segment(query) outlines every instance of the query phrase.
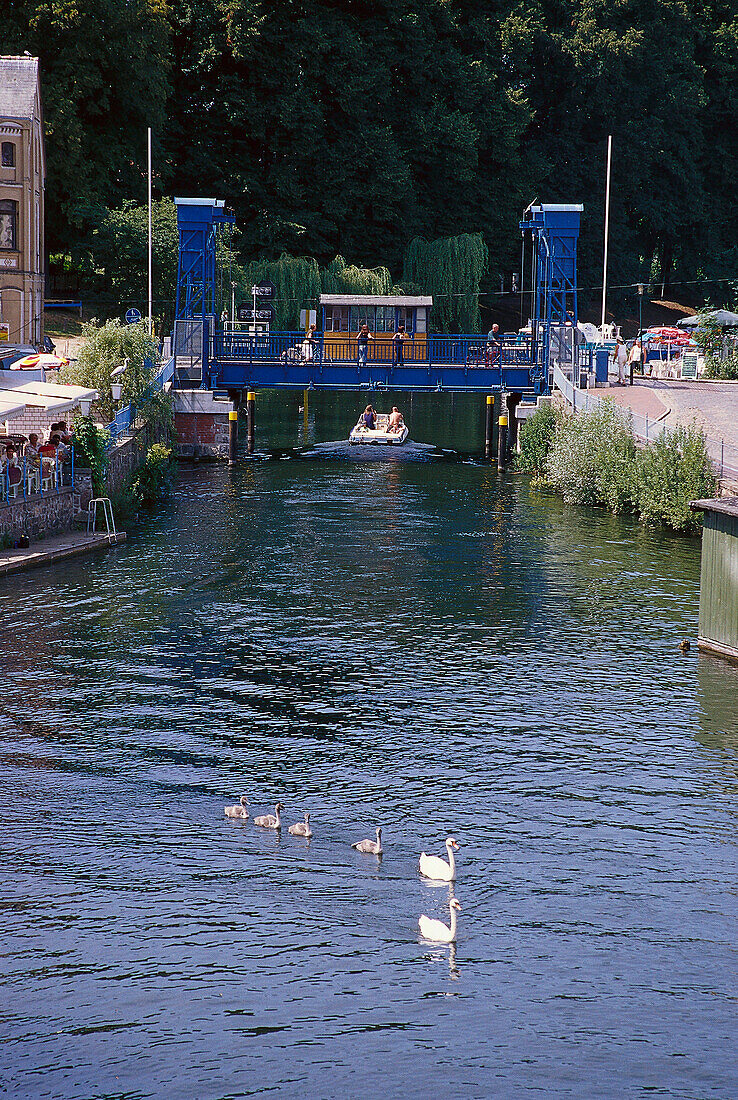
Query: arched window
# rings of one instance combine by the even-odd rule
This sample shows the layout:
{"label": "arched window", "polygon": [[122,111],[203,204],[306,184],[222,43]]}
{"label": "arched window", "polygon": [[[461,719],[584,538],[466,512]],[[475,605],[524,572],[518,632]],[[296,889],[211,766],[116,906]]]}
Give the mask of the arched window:
{"label": "arched window", "polygon": [[16,250],[17,246],[17,202],[10,200],[2,200],[0,203],[0,250]]}
{"label": "arched window", "polygon": [[15,167],[15,143],[8,141],[1,143],[1,151],[0,156],[2,167]]}

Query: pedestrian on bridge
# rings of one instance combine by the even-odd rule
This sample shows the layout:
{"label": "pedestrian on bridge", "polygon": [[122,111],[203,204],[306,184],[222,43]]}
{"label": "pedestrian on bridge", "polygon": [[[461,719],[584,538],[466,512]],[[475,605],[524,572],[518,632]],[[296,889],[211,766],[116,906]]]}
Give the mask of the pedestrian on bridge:
{"label": "pedestrian on bridge", "polygon": [[357,336],[358,352],[358,366],[367,366],[368,350],[368,341],[374,339],[368,328],[368,324],[362,324]]}
{"label": "pedestrian on bridge", "polygon": [[488,333],[486,351],[486,361],[488,366],[499,364],[501,355],[501,343],[498,338],[499,330],[499,325],[495,322]]}
{"label": "pedestrian on bridge", "polygon": [[393,338],[394,353],[395,351],[394,360],[396,366],[402,366],[404,362],[404,342],[410,339],[409,335],[406,333],[404,324],[400,323],[397,330],[394,334]]}

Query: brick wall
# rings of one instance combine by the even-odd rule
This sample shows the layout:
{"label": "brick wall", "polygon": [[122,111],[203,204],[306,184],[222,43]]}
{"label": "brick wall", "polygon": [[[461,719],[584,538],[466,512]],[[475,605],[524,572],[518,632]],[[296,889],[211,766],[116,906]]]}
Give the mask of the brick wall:
{"label": "brick wall", "polygon": [[[62,413],[55,413],[49,414],[46,410],[39,408],[27,407],[23,414],[5,422],[5,429],[8,434],[21,434],[27,436],[32,432],[36,432],[40,436],[45,439],[52,423],[64,420],[70,428],[74,416],[80,411],[77,406]],[[19,403],[24,400],[21,396]]]}
{"label": "brick wall", "polygon": [[177,456],[183,458],[228,458],[229,413],[234,406],[229,402],[217,401],[209,391],[195,391],[177,391],[174,396],[174,420],[177,439]]}

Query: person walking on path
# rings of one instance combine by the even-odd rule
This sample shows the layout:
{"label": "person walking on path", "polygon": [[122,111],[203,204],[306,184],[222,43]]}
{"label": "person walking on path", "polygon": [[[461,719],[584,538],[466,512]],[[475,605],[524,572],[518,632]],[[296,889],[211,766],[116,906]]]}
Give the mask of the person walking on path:
{"label": "person walking on path", "polygon": [[358,352],[358,365],[366,367],[368,355],[368,341],[374,339],[368,328],[367,324],[362,324],[357,336]]}
{"label": "person walking on path", "polygon": [[398,328],[393,337],[394,355],[394,361],[396,366],[402,366],[404,362],[404,342],[410,339],[405,330],[405,326],[401,323]]}
{"label": "person walking on path", "polygon": [[625,385],[625,370],[628,359],[628,355],[623,338],[618,336],[616,346],[613,353],[613,359],[617,366],[618,372],[618,384]]}
{"label": "person walking on path", "polygon": [[634,371],[642,372],[642,348],[640,338],[636,338],[631,348],[628,359],[630,370],[630,384],[633,385],[633,379]]}

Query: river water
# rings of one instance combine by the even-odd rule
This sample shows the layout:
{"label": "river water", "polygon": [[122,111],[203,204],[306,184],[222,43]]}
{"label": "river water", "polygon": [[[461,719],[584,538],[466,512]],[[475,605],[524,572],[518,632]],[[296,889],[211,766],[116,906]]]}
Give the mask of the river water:
{"label": "river water", "polygon": [[[2,938],[0,1095],[17,1098],[424,1097],[736,1097],[735,816],[738,669],[677,648],[696,632],[700,546],[533,492],[521,478],[472,462],[403,462],[396,453],[385,462],[256,460],[231,473],[221,466],[182,467],[172,501],[141,522],[124,548],[0,582],[3,629],[1,782]],[[260,399],[259,443],[275,448],[345,435],[357,403],[333,397],[308,408],[307,431],[296,398]],[[414,437],[470,451],[479,446],[482,412],[479,400],[415,399],[411,421]],[[425,943],[417,935],[418,914],[448,919],[449,887],[419,880],[419,851],[441,853],[449,831],[461,844],[456,894],[462,906],[456,948]],[[312,812],[312,842],[225,820],[223,808],[245,792],[259,813],[282,799],[290,823]],[[361,856],[348,845],[383,826],[385,857]]]}

